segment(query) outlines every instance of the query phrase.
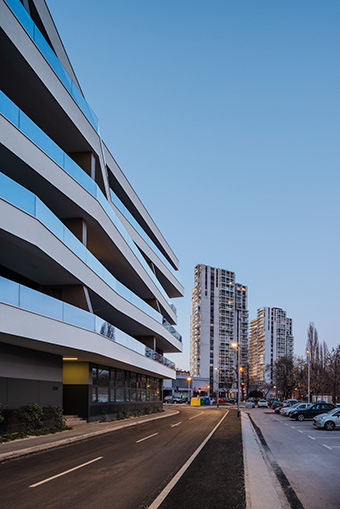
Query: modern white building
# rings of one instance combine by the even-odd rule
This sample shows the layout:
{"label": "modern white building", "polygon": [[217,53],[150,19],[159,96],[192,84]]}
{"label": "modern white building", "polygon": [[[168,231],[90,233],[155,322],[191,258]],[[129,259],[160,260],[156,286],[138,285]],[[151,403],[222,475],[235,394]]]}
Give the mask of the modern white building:
{"label": "modern white building", "polygon": [[240,366],[246,369],[248,361],[248,316],[247,287],[242,284],[235,282],[235,272],[200,264],[195,267],[194,278],[194,288],[192,292],[191,333],[191,373],[193,377],[198,376],[209,379],[211,388],[216,390],[217,384],[221,392],[230,390],[237,378],[237,348],[233,348],[232,343],[240,346]]}
{"label": "modern white building", "polygon": [[262,382],[273,383],[273,374],[275,363],[278,360],[285,357],[292,358],[294,353],[294,339],[292,327],[292,319],[286,316],[286,311],[280,308],[272,307],[264,307],[257,310],[257,318],[251,321],[250,350],[250,383],[261,384]]}
{"label": "modern white building", "polygon": [[65,413],[77,414],[90,420],[108,416],[161,409],[163,379],[176,377],[175,366],[164,355],[182,351],[182,338],[176,330],[176,310],[170,299],[183,296],[183,288],[176,278],[178,260],[100,136],[97,118],[86,101],[47,6],[44,0],[0,0],[0,143],[0,401],[12,409],[31,401],[46,405],[63,406]]}

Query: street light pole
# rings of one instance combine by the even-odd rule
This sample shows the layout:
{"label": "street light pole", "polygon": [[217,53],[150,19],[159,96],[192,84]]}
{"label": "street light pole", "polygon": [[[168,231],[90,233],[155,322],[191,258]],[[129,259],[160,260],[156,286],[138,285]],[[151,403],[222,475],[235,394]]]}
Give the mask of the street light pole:
{"label": "street light pole", "polygon": [[192,379],[190,376],[188,378],[187,376],[188,386],[188,402],[190,406],[191,400],[191,396],[190,383]]}
{"label": "street light pole", "polygon": [[238,418],[240,415],[240,360],[239,343],[232,343],[231,345],[232,347],[237,349],[237,383],[238,387],[237,402],[237,412]]}
{"label": "street light pole", "polygon": [[310,403],[310,351],[308,350],[306,350],[307,355],[307,359],[308,377],[308,403]]}
{"label": "street light pole", "polygon": [[237,356],[238,374],[238,401],[237,412],[238,418],[240,415],[240,346],[238,343],[237,352]]}
{"label": "street light pole", "polygon": [[219,368],[215,368],[216,372],[216,377],[217,381],[216,388],[216,404],[218,409],[219,407]]}

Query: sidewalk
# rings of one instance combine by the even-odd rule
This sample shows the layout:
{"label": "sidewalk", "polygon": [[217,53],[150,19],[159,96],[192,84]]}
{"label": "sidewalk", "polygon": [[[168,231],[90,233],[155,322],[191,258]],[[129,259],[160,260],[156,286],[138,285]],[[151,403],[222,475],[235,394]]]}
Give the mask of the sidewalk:
{"label": "sidewalk", "polygon": [[270,464],[265,452],[246,412],[241,411],[244,464],[244,469],[247,509],[291,509],[291,505],[289,504],[282,488]]}

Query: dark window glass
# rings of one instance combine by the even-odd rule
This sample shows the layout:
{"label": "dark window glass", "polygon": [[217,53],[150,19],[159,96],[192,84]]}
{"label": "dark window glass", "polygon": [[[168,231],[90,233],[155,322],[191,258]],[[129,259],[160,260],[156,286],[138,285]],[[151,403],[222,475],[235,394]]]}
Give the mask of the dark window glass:
{"label": "dark window glass", "polygon": [[97,389],[96,387],[92,387],[92,402],[97,402]]}
{"label": "dark window glass", "polygon": [[105,368],[100,368],[99,366],[98,371],[98,386],[109,386],[109,382],[110,374],[109,369]]}
{"label": "dark window glass", "polygon": [[145,390],[146,388],[146,375],[141,375],[140,388]]}
{"label": "dark window glass", "polygon": [[117,369],[116,372],[116,387],[121,387],[119,388],[125,387],[125,371]]}
{"label": "dark window glass", "polygon": [[109,391],[108,387],[98,387],[98,402],[101,403],[108,402],[109,400]]}
{"label": "dark window glass", "polygon": [[125,401],[125,392],[124,388],[117,388],[116,391],[116,400],[117,402],[121,402]]}
{"label": "dark window glass", "polygon": [[128,391],[130,392],[130,401],[137,401],[137,391],[132,389],[133,390]]}
{"label": "dark window glass", "polygon": [[116,401],[115,396],[115,390],[114,388],[110,388],[110,402],[112,402]]}
{"label": "dark window glass", "polygon": [[97,384],[97,366],[93,366],[92,369],[92,384]]}
{"label": "dark window glass", "polygon": [[115,386],[116,376],[115,378],[116,370],[113,368],[111,368],[110,371],[110,386],[113,387]]}
{"label": "dark window glass", "polygon": [[132,388],[136,389],[137,387],[137,374],[135,373],[130,373],[130,381],[129,386]]}

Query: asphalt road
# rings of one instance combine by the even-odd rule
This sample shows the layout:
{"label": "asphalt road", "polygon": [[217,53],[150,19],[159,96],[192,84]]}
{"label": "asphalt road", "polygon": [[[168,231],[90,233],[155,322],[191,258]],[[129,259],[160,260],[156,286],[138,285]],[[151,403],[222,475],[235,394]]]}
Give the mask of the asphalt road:
{"label": "asphalt road", "polygon": [[[177,407],[180,413],[171,417],[116,431],[75,444],[39,453],[0,464],[1,506],[10,509],[84,507],[89,508],[101,506],[117,509],[132,509],[148,507],[187,461],[226,413],[225,409],[207,408]],[[240,421],[232,409],[211,438],[164,500],[162,507],[191,508],[189,507],[245,509],[242,445]],[[229,499],[233,492],[234,500]]]}
{"label": "asphalt road", "polygon": [[246,410],[260,429],[276,461],[283,471],[305,509],[340,509],[340,430],[330,431],[315,429],[311,420],[300,422],[275,414],[271,410],[254,408]]}

